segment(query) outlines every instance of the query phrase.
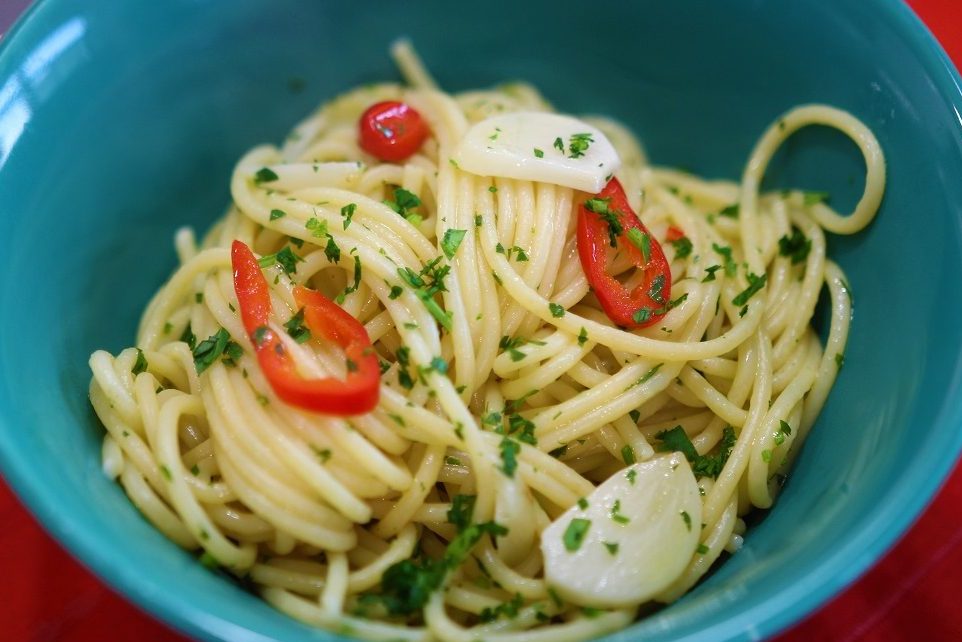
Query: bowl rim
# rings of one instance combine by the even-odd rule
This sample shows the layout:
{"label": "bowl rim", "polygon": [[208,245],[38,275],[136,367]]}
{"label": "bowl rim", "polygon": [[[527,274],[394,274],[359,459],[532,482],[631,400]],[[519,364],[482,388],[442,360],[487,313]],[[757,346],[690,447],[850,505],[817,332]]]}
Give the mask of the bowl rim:
{"label": "bowl rim", "polygon": [[[873,520],[857,536],[842,543],[833,554],[796,580],[795,584],[759,603],[754,609],[726,616],[710,628],[681,639],[693,641],[709,634],[712,639],[757,639],[771,636],[810,615],[862,575],[894,546],[936,496],[962,453],[962,429],[947,439],[948,444],[929,445],[918,454],[928,454],[928,467],[911,469],[903,484],[890,495],[890,501],[875,514]],[[56,509],[57,498],[43,484],[33,480],[27,461],[20,460],[0,431],[0,475],[16,495],[22,505],[71,556],[113,590],[163,624],[186,634],[212,640],[233,639],[268,639],[183,600],[153,582],[151,578],[121,564],[100,541],[81,529],[75,529],[71,518]],[[884,21],[901,37],[955,113],[962,132],[962,78],[945,51],[914,11],[902,0],[862,0],[873,3]],[[0,66],[22,38],[29,38],[33,29],[45,34],[43,21],[49,6],[58,0],[35,0],[0,38]],[[936,415],[933,425],[962,424],[962,396],[947,395]],[[962,391],[962,355],[957,355],[949,390]],[[626,641],[633,633],[630,627],[603,638]]]}

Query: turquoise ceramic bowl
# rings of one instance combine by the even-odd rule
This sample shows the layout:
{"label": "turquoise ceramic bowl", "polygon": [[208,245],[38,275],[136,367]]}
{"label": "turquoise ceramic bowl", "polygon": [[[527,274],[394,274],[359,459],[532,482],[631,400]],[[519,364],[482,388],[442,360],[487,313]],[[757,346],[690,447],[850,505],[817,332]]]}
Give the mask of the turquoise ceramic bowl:
{"label": "turquoise ceramic bowl", "polygon": [[[228,175],[239,154],[256,143],[277,140],[317,103],[357,84],[398,77],[386,53],[391,39],[409,34],[442,84],[453,91],[519,77],[535,82],[563,111],[610,113],[639,131],[654,161],[736,179],[756,137],[775,116],[794,105],[818,100],[850,110],[874,129],[888,157],[890,178],[882,212],[867,233],[831,241],[831,251],[847,271],[856,294],[854,323],[844,370],[777,506],[747,536],[745,548],[681,601],[608,640],[757,639],[796,621],[854,579],[891,546],[934,494],[962,447],[962,326],[962,136],[960,80],[933,39],[905,6],[890,0],[675,2],[618,3],[598,14],[598,2],[488,2],[477,10],[453,11],[447,2],[303,2],[264,0],[129,0],[95,8],[61,0],[42,0],[0,44],[0,310],[0,459],[4,476],[48,530],[107,583],[179,630],[200,638],[231,640],[334,640],[335,636],[303,626],[204,568],[154,530],[99,470],[101,431],[87,403],[87,357],[94,348],[118,349],[131,343],[140,310],[174,265],[171,234],[183,223],[205,228],[228,204]],[[769,183],[829,191],[840,208],[851,205],[861,188],[862,165],[853,145],[838,135],[817,129],[796,137],[771,172]]]}

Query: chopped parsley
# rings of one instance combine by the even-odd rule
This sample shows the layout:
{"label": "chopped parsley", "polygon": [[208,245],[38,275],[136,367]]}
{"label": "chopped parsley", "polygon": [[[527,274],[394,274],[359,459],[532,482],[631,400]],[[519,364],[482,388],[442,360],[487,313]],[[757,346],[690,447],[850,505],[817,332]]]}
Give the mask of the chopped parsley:
{"label": "chopped parsley", "polygon": [[715,272],[723,267],[720,265],[713,265],[706,268],[707,275],[702,279],[703,283],[717,280],[716,279]]}
{"label": "chopped parsley", "polygon": [[296,263],[304,260],[292,251],[290,247],[285,247],[277,253],[264,256],[258,260],[259,266],[263,268],[271,267],[276,264],[280,265],[286,275],[290,275],[296,272]]}
{"label": "chopped parsley", "polygon": [[511,601],[502,603],[493,608],[489,607],[485,607],[479,614],[480,622],[484,623],[493,621],[503,617],[510,619],[516,618],[523,604],[523,596],[517,592]]}
{"label": "chopped parsley", "polygon": [[269,220],[273,221],[281,218],[287,215],[283,210],[276,209],[272,209],[269,215]]}
{"label": "chopped parsley", "polygon": [[827,192],[805,192],[803,196],[803,202],[804,206],[811,206],[823,202],[827,202],[830,196]]}
{"label": "chopped parsley", "polygon": [[190,324],[188,324],[179,338],[179,340],[186,343],[191,350],[195,349],[196,343],[196,338],[192,331]]}
{"label": "chopped parsley", "polygon": [[225,347],[224,352],[225,355],[222,361],[227,367],[235,367],[238,361],[243,357],[244,351],[240,344],[230,340]]}
{"label": "chopped parsley", "polygon": [[618,523],[623,525],[629,523],[630,519],[621,513],[621,504],[620,499],[615,501],[610,512],[610,516],[612,520]]}
{"label": "chopped parsley", "polygon": [[351,203],[342,207],[340,211],[341,216],[344,218],[343,223],[343,229],[347,230],[350,225],[352,221],[353,215],[355,214],[357,207],[356,203]]}
{"label": "chopped parsley", "polygon": [[557,149],[563,153],[565,149],[563,141],[561,137],[556,137],[553,143],[553,147]]}
{"label": "chopped parsley", "polygon": [[501,441],[499,446],[502,462],[501,471],[510,478],[513,478],[517,467],[517,456],[520,452],[521,448],[519,443],[509,437],[505,436]]}
{"label": "chopped parsley", "polygon": [[548,306],[551,313],[553,317],[558,318],[565,316],[565,308],[559,304],[551,302]]}
{"label": "chopped parsley", "polygon": [[476,499],[476,495],[465,495],[459,494],[453,496],[451,507],[447,512],[447,521],[456,526],[459,533],[470,525]]}
{"label": "chopped parsley", "polygon": [[687,236],[683,236],[671,242],[675,251],[675,259],[683,259],[689,256],[693,249],[693,245],[690,239]]}
{"label": "chopped parsley", "polygon": [[200,343],[193,350],[193,356],[196,370],[198,375],[202,374],[209,367],[222,355],[230,339],[230,335],[226,329],[222,328],[217,332]]}
{"label": "chopped parsley", "polygon": [[619,548],[619,544],[615,542],[603,542],[603,544],[609,553],[613,556],[617,555]]}
{"label": "chopped parsley", "polygon": [[419,611],[423,608],[432,594],[441,587],[448,572],[458,567],[468,556],[474,547],[485,534],[495,537],[507,535],[508,529],[494,522],[479,523],[471,524],[461,531],[448,545],[441,559],[422,558],[418,559],[406,559],[392,565],[384,572],[381,582],[381,593],[364,596],[370,601],[381,602],[391,616],[410,615]]}
{"label": "chopped parsley", "polygon": [[629,241],[641,252],[643,260],[646,264],[650,261],[651,251],[651,240],[649,235],[636,228],[632,228],[627,231],[626,235]]}
{"label": "chopped parsley", "polygon": [[654,277],[650,286],[648,294],[651,299],[659,303],[664,303],[665,301],[664,289],[666,278],[664,274],[659,274]]}
{"label": "chopped parsley", "polygon": [[709,548],[705,545],[703,544],[699,544],[696,550],[698,554],[703,555],[708,553],[709,552]]}
{"label": "chopped parsley", "polygon": [[570,158],[578,158],[583,157],[585,153],[589,148],[590,144],[594,142],[592,134],[588,133],[575,133],[569,137],[569,144],[568,149]]}
{"label": "chopped parsley", "polygon": [[737,265],[732,256],[732,251],[731,247],[725,246],[720,246],[717,244],[713,243],[712,247],[716,253],[723,257],[726,276],[734,276],[737,272]]}
{"label": "chopped parsley", "polygon": [[577,339],[579,346],[583,346],[588,340],[588,336],[587,331],[583,326],[580,331]]}
{"label": "chopped parsley", "polygon": [[276,181],[279,177],[274,171],[266,167],[263,167],[257,171],[254,176],[254,182],[257,184]]}
{"label": "chopped parsley", "polygon": [[446,329],[450,331],[452,327],[452,314],[441,307],[434,298],[436,294],[446,291],[443,281],[452,268],[448,265],[439,265],[442,257],[438,257],[424,265],[419,273],[407,267],[398,269],[398,274],[403,281],[413,289],[426,308],[439,323]]}
{"label": "chopped parsley", "polygon": [[298,312],[287,321],[284,325],[287,332],[298,344],[302,344],[310,340],[312,336],[310,331],[304,324],[304,308],[301,308]]}
{"label": "chopped parsley", "polygon": [[764,287],[767,279],[767,274],[763,274],[759,276],[749,272],[747,276],[749,283],[748,287],[733,298],[732,303],[737,306],[745,305],[751,298],[755,294]]}
{"label": "chopped parsley", "polygon": [[690,515],[685,511],[681,511],[681,516],[686,526],[688,531],[690,532],[692,527],[692,521]]}
{"label": "chopped parsley", "polygon": [[731,426],[725,426],[718,451],[715,455],[699,455],[682,427],[677,426],[669,430],[658,433],[657,438],[663,442],[659,450],[666,451],[681,451],[692,465],[692,470],[696,475],[715,478],[719,475],[728,459],[736,440],[735,433]]}
{"label": "chopped parsley", "polygon": [[570,552],[577,551],[581,546],[587,534],[592,521],[581,518],[574,518],[569,524],[563,535],[563,542],[566,549]]}
{"label": "chopped parsley", "polygon": [[544,154],[543,150],[536,148],[534,148],[533,153],[534,151],[534,156],[537,158],[543,158]]}
{"label": "chopped parsley", "polygon": [[324,249],[325,255],[329,262],[337,264],[340,260],[341,252],[332,235],[328,234],[327,237],[327,243]]}
{"label": "chopped parsley", "polygon": [[312,217],[305,222],[305,228],[310,231],[315,238],[322,238],[328,234],[328,225],[326,220],[320,220],[316,217]]}
{"label": "chopped parsley", "polygon": [[811,248],[811,240],[806,237],[800,230],[794,227],[791,236],[786,235],[780,238],[778,242],[780,255],[791,258],[792,266],[804,262],[807,258]]}
{"label": "chopped parsley", "polygon": [[382,202],[411,223],[420,222],[420,217],[410,211],[422,205],[422,203],[419,197],[415,194],[401,187],[395,187],[393,191],[394,200],[385,200]]}
{"label": "chopped parsley", "polygon": [[353,284],[345,288],[344,292],[338,295],[335,300],[339,304],[343,303],[346,298],[346,296],[358,290],[361,283],[362,273],[362,266],[360,257],[354,253],[356,248],[351,250],[353,257],[354,263],[353,280]]}
{"label": "chopped parsley", "polygon": [[718,216],[723,217],[735,219],[739,218],[739,213],[740,207],[738,203],[735,203],[724,208],[718,212]]}
{"label": "chopped parsley", "polygon": [[836,363],[837,369],[840,370],[844,364],[845,358],[843,353],[836,353],[834,358]]}
{"label": "chopped parsley", "polygon": [[596,198],[589,199],[584,202],[584,206],[587,210],[599,215],[608,225],[609,241],[611,247],[617,247],[617,239],[624,231],[617,211],[610,209],[611,198]]}
{"label": "chopped parsley", "polygon": [[633,465],[636,461],[636,457],[633,448],[630,444],[626,444],[621,450],[622,459],[626,465]]}
{"label": "chopped parsley", "polygon": [[632,383],[632,387],[646,383],[649,380],[656,374],[663,365],[663,363],[659,363],[652,367],[633,384]]}
{"label": "chopped parsley", "polygon": [[444,234],[441,243],[441,248],[444,254],[448,259],[452,259],[463,240],[467,231],[460,229],[447,229]]}
{"label": "chopped parsley", "polygon": [[148,368],[148,363],[144,353],[140,348],[137,348],[137,356],[132,370],[132,374],[136,376],[141,373],[146,371]]}

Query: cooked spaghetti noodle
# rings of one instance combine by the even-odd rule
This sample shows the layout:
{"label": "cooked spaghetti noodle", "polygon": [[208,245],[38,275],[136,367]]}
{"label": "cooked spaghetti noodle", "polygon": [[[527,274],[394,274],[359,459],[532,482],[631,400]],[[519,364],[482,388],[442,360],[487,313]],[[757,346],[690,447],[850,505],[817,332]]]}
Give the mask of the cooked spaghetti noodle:
{"label": "cooked spaghetti noodle", "polygon": [[[752,153],[740,184],[705,180],[677,171],[651,167],[631,134],[614,122],[592,119],[621,155],[620,178],[633,208],[664,247],[671,265],[673,307],[653,326],[629,331],[615,326],[600,308],[578,260],[575,217],[587,195],[558,185],[476,176],[452,163],[453,150],[470,125],[496,112],[553,110],[532,88],[521,84],[452,96],[437,90],[409,48],[395,50],[409,86],[384,84],[353,90],[324,106],[295,129],[281,148],[258,146],[239,160],[231,180],[232,206],[198,246],[186,228],[175,237],[180,266],[152,300],[142,318],[135,348],[92,354],[90,399],[105,427],[102,464],[146,517],[174,542],[238,576],[246,576],[273,606],[311,624],[371,639],[442,640],[584,640],[630,624],[640,607],[597,609],[559,598],[545,580],[539,537],[551,522],[628,464],[658,457],[667,432],[679,425],[700,457],[714,456],[720,469],[700,476],[703,526],[697,551],[657,600],[670,603],[695,584],[721,555],[739,548],[747,510],[770,506],[830,390],[843,358],[851,313],[849,289],[841,269],[826,257],[824,230],[847,235],[868,225],[879,206],[885,181],[884,161],[875,137],[853,116],[826,106],[804,106],[789,111],[766,131]],[[344,376],[344,356],[318,340],[298,343],[283,330],[297,311],[291,290],[296,283],[327,293],[363,324],[383,366],[380,401],[372,413],[346,418],[305,412],[278,399],[261,371],[238,312],[229,247],[238,238],[264,258],[287,250],[295,264],[266,261],[274,312],[271,322],[302,371],[313,376]],[[867,168],[864,195],[848,217],[802,191],[758,192],[768,161],[787,136],[812,123],[838,128],[860,146]],[[357,147],[357,119],[368,106],[382,100],[402,100],[424,114],[433,135],[418,153],[402,163],[379,163]],[[415,611],[386,600],[385,573],[406,571],[405,581],[416,585],[433,567],[424,560],[450,560]],[[450,316],[450,330],[441,326],[418,293],[398,278],[399,267],[428,278],[432,265],[442,286],[433,299]],[[473,523],[500,526],[476,533],[461,557],[444,557],[466,514]],[[810,324],[822,285],[827,286],[832,320],[823,347]],[[201,369],[196,362],[200,344],[225,329],[230,347]],[[455,253],[442,251],[447,230],[466,230]],[[751,285],[749,275],[767,279],[742,305],[732,302]],[[398,216],[398,187],[420,202]],[[682,231],[687,244],[664,241],[669,227]],[[630,265],[615,258],[612,268],[630,278]],[[526,440],[505,427],[524,425]]]}

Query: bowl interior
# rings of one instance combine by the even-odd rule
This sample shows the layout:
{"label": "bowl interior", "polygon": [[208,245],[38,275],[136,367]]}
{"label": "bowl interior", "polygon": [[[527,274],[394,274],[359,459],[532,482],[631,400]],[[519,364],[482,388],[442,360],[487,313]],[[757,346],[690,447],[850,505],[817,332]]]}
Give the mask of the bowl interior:
{"label": "bowl interior", "polygon": [[[515,3],[494,1],[477,11],[451,11],[449,3],[331,2],[243,0],[227,3],[129,1],[103,11],[78,9],[58,0],[45,0],[28,13],[0,49],[0,257],[0,308],[7,313],[0,339],[0,458],[5,476],[47,528],[93,570],[141,605],[188,633],[210,639],[335,639],[332,635],[302,626],[204,568],[153,529],[99,470],[101,431],[86,399],[89,352],[130,346],[142,307],[174,266],[173,231],[186,223],[203,231],[229,204],[228,176],[238,156],[255,143],[278,140],[319,102],[360,83],[398,78],[386,50],[396,36],[409,35],[443,88],[454,91],[515,79],[531,80],[563,111],[614,115],[639,133],[653,161],[716,177],[737,178],[758,135],[779,114],[798,103],[823,102],[849,110],[873,128],[888,156],[889,182],[882,210],[874,225],[854,238],[830,238],[830,253],[847,271],[855,296],[855,315],[844,368],[777,506],[750,533],[742,550],[681,601],[609,639],[666,640],[701,635],[720,640],[769,634],[802,616],[866,568],[893,542],[930,497],[962,447],[960,377],[962,237],[962,134],[958,77],[909,10],[894,2],[639,2],[599,9],[597,3],[527,2],[520,22]],[[767,184],[827,191],[840,209],[852,206],[860,193],[864,168],[855,147],[840,134],[816,129],[798,134],[779,155]]]}

